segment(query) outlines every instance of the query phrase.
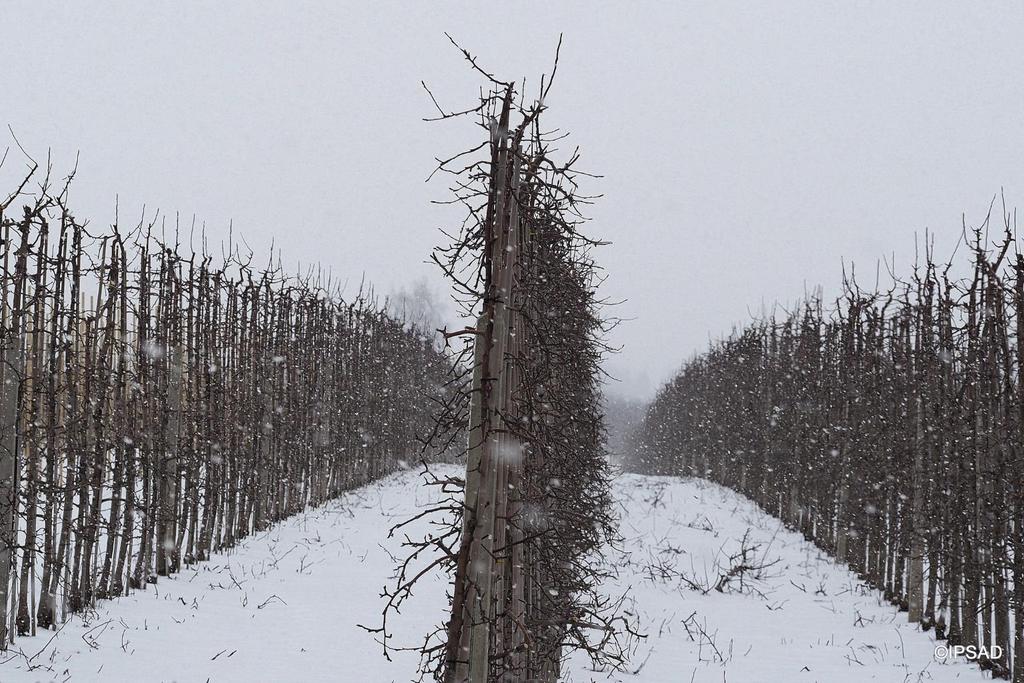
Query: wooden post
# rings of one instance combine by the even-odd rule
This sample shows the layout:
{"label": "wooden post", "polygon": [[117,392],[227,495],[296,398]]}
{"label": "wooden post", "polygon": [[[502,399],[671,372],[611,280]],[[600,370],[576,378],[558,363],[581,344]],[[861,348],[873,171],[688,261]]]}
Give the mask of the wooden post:
{"label": "wooden post", "polygon": [[23,329],[24,306],[29,244],[30,215],[26,209],[26,217],[19,226],[21,237],[15,267],[13,299],[9,332],[4,340],[2,400],[0,407],[0,614],[3,618],[0,624],[0,649],[6,649],[9,637],[8,631],[16,606],[10,592],[15,558],[17,497],[18,437],[19,411],[25,363]]}

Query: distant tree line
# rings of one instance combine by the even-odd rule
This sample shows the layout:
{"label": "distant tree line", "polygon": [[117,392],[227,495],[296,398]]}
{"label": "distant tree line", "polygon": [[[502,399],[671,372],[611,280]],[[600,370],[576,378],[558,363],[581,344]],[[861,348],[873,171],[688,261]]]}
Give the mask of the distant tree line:
{"label": "distant tree line", "polygon": [[177,225],[168,238],[162,224],[146,221],[130,229],[86,227],[67,206],[68,183],[54,191],[47,176],[28,192],[38,173],[34,167],[24,183],[0,205],[2,393],[0,397],[0,608],[0,648],[13,637],[51,628],[101,598],[123,595],[198,561],[287,516],[390,472],[420,451],[415,438],[432,427],[436,404],[443,404],[449,359],[424,331],[388,313],[366,294],[346,303],[319,270],[288,278],[278,264],[259,269],[230,246],[222,259],[181,244]]}
{"label": "distant tree line", "polygon": [[964,235],[971,257],[968,277],[952,278],[950,265],[935,264],[930,247],[910,278],[885,291],[864,291],[849,277],[842,297],[829,310],[813,298],[788,315],[759,320],[693,359],[658,394],[633,438],[631,468],[644,473],[704,476],[744,493],[855,571],[924,628],[955,644],[1002,647],[1004,655],[980,660],[997,677],[1024,681],[1024,332],[1024,257],[1018,252],[1010,215],[993,247],[987,237],[988,225]]}

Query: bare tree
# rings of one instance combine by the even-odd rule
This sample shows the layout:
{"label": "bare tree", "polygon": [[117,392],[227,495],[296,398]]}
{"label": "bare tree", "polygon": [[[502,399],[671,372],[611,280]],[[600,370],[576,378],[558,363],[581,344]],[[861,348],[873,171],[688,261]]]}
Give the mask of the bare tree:
{"label": "bare tree", "polygon": [[784,317],[757,321],[688,362],[679,375],[662,388],[633,437],[632,467],[640,472],[696,474],[741,491],[845,563],[916,622],[954,643],[981,646],[1004,655],[980,658],[993,677],[1024,681],[1024,634],[1018,586],[1022,577],[1021,468],[1020,436],[1024,423],[1024,390],[1021,349],[1024,338],[1024,260],[1007,258],[1016,244],[1013,215],[1005,212],[1002,234],[994,244],[986,243],[989,221],[965,234],[973,266],[969,277],[959,281],[949,279],[950,265],[937,264],[929,240],[910,281],[895,280],[889,291],[863,291],[850,273],[843,295],[829,313],[813,298]]}
{"label": "bare tree", "polygon": [[608,599],[597,588],[607,569],[601,565],[601,547],[614,535],[598,367],[605,348],[597,287],[601,278],[589,252],[598,242],[582,234],[580,209],[591,200],[578,192],[577,154],[558,162],[550,156],[553,141],[539,125],[552,79],[542,79],[537,99],[530,101],[512,85],[488,74],[471,54],[461,50],[468,62],[486,81],[489,89],[475,108],[451,115],[438,105],[440,119],[475,114],[486,137],[485,143],[440,163],[437,171],[452,175],[454,200],[468,208],[467,220],[433,256],[453,285],[454,297],[472,324],[455,331],[443,330],[447,339],[467,340],[453,366],[450,381],[457,393],[442,407],[427,443],[428,452],[460,453],[466,462],[465,479],[436,481],[449,496],[437,509],[437,531],[422,539],[407,539],[409,554],[399,566],[394,584],[386,589],[383,623],[375,629],[389,653],[388,618],[410,594],[418,578],[441,566],[453,575],[451,611],[447,622],[422,646],[423,671],[450,683],[495,681],[557,681],[565,655],[576,648],[588,652],[597,666],[622,666],[631,650],[634,624],[620,611],[621,599]]}
{"label": "bare tree", "polygon": [[[66,200],[71,177],[57,189],[32,166],[25,182],[0,206],[0,230],[3,236],[0,444],[0,648],[13,636],[57,627],[69,613],[89,608],[98,599],[145,587],[267,525],[390,472],[418,451],[417,436],[433,427],[434,404],[446,402],[449,355],[420,322],[387,312],[367,290],[348,303],[319,269],[291,278],[271,259],[262,270],[231,244],[219,261],[202,246],[194,252],[181,226],[154,219],[124,231],[116,222],[106,230],[89,229],[71,213]],[[25,209],[14,219],[8,208],[20,203]]]}

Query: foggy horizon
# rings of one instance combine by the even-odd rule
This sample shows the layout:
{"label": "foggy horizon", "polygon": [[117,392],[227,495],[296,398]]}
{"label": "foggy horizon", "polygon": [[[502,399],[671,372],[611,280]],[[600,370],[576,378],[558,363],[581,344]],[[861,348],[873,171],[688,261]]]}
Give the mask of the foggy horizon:
{"label": "foggy horizon", "polygon": [[[934,236],[938,255],[953,253],[962,222],[976,226],[1002,191],[1010,208],[1024,197],[1024,174],[1012,151],[1024,138],[1017,112],[1024,90],[1017,76],[1024,60],[1012,41],[1024,18],[1021,7],[940,5],[915,8],[800,5],[760,8],[729,4],[711,9],[696,5],[586,8],[578,4],[538,10],[536,18],[507,17],[491,32],[496,16],[476,6],[347,8],[308,2],[297,13],[278,5],[239,15],[229,7],[179,10],[70,8],[59,16],[23,7],[15,11],[24,23],[49,26],[44,50],[34,48],[28,33],[13,34],[3,47],[6,100],[0,120],[37,160],[51,150],[57,175],[80,163],[72,195],[81,216],[101,225],[112,221],[116,198],[122,224],[134,224],[143,209],[204,226],[211,246],[227,240],[229,226],[259,256],[275,244],[289,273],[316,262],[353,290],[364,275],[382,296],[425,282],[447,300],[440,272],[427,262],[432,248],[460,215],[434,203],[449,199],[444,177],[424,183],[436,161],[465,147],[473,128],[462,122],[423,122],[437,113],[421,79],[448,111],[473,105],[474,75],[445,30],[500,78],[527,78],[527,90],[549,71],[560,32],[565,36],[548,120],[571,133],[562,153],[579,144],[582,169],[602,176],[583,185],[584,192],[602,195],[589,210],[588,234],[612,242],[594,254],[608,278],[601,295],[622,303],[606,313],[625,319],[608,341],[623,350],[606,361],[614,393],[646,400],[688,358],[766,308],[790,304],[820,285],[826,301],[838,295],[844,263],[873,281],[877,264],[890,260],[897,274],[908,274],[925,230]],[[22,169],[20,152],[5,130],[10,153],[0,177],[13,178]],[[14,74],[34,74],[38,87],[18,87]]]}

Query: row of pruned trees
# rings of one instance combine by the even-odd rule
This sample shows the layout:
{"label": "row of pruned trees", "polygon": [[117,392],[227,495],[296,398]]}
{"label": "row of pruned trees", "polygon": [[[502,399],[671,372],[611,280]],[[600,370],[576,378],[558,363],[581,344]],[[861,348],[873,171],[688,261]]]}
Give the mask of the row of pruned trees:
{"label": "row of pruned trees", "polygon": [[[587,202],[576,190],[575,156],[557,164],[549,157],[552,142],[538,125],[550,82],[542,82],[539,100],[525,103],[512,85],[487,75],[464,53],[492,87],[470,113],[478,115],[489,141],[476,148],[488,154],[477,161],[442,163],[440,169],[453,173],[456,198],[471,210],[462,230],[434,254],[474,325],[447,335],[468,340],[451,376],[457,391],[439,418],[434,443],[441,449],[456,440],[466,457],[465,478],[442,480],[451,497],[438,530],[423,540],[410,539],[411,556],[400,568],[396,585],[384,591],[389,600],[384,617],[407,597],[417,577],[439,565],[454,575],[450,618],[423,647],[424,671],[450,683],[557,681],[565,655],[582,648],[600,665],[623,664],[631,643],[632,625],[597,587],[608,570],[601,562],[601,548],[614,532],[599,380],[603,328],[596,291],[600,280],[589,252],[595,243],[581,234],[579,208]],[[442,548],[425,567],[419,567],[425,550]]]}
{"label": "row of pruned trees", "polygon": [[995,676],[1024,682],[1024,415],[1024,261],[1007,218],[1005,236],[991,248],[979,229],[967,241],[972,257],[968,277],[952,278],[951,266],[935,264],[930,249],[910,280],[896,283],[889,291],[865,292],[848,280],[844,295],[829,311],[814,299],[784,317],[757,321],[688,363],[658,394],[634,438],[632,467],[643,472],[705,476],[746,494],[849,566],[924,627],[955,644],[1002,647],[1002,656],[981,658]]}
{"label": "row of pruned trees", "polygon": [[96,230],[76,218],[67,205],[67,186],[54,192],[45,179],[30,195],[28,181],[0,207],[2,395],[0,399],[0,606],[6,616],[0,624],[0,648],[12,638],[52,627],[100,599],[143,587],[291,514],[387,473],[419,450],[415,439],[432,425],[433,401],[443,403],[449,358],[424,333],[362,296],[344,303],[328,280],[313,271],[302,278],[287,278],[279,266],[256,269],[234,249],[223,259],[181,245],[153,223]]}

